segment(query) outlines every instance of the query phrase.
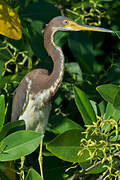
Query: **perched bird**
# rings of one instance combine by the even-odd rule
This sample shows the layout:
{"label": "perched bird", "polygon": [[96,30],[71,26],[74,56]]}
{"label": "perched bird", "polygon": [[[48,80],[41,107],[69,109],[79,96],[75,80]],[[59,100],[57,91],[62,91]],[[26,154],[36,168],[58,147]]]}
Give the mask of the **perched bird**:
{"label": "perched bird", "polygon": [[111,32],[113,31],[107,29],[96,27],[84,25],[82,25],[66,17],[60,16],[58,16],[51,20],[44,30],[44,46],[48,53],[51,57],[53,61],[54,65],[53,70],[51,74],[48,74],[48,71],[44,69],[36,69],[27,74],[21,82],[15,92],[14,99],[13,97],[12,112],[12,121],[21,120],[23,119],[25,121],[26,127],[27,130],[31,130],[38,131],[44,133],[48,120],[51,108],[51,97],[55,94],[59,87],[63,78],[64,70],[64,55],[60,47],[56,46],[54,42],[54,34],[58,31],[94,31],[107,32]]}
{"label": "perched bird", "polygon": [[[44,69],[36,69],[27,74],[21,82],[15,92],[14,99],[13,97],[12,111],[12,115],[11,120],[13,121],[20,120],[24,120],[26,125],[26,130],[31,130],[38,131],[44,134],[46,126],[47,126],[49,116],[51,108],[51,97],[55,94],[59,87],[63,78],[64,70],[64,55],[60,47],[56,46],[54,42],[54,34],[58,31],[80,31],[84,30],[89,31],[112,32],[112,31],[107,29],[78,24],[72,20],[66,17],[58,16],[51,20],[44,30],[44,46],[48,53],[51,57],[54,65],[53,70],[51,74],[48,74],[48,71]],[[39,161],[41,177],[43,178],[42,161],[42,144],[43,140],[42,138],[40,145],[40,150],[38,160]]]}

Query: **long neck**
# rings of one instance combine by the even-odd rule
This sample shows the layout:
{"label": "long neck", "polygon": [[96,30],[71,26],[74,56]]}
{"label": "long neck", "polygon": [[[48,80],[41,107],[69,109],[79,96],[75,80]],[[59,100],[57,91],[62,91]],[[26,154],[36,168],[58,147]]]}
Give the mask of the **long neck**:
{"label": "long neck", "polygon": [[48,53],[51,57],[53,61],[54,65],[53,70],[49,77],[49,86],[52,90],[53,91],[53,95],[57,90],[61,83],[63,77],[64,71],[64,56],[62,51],[60,47],[56,46],[54,42],[54,35],[56,32],[56,30],[52,30],[51,26],[48,25],[45,30],[44,35],[44,45]]}

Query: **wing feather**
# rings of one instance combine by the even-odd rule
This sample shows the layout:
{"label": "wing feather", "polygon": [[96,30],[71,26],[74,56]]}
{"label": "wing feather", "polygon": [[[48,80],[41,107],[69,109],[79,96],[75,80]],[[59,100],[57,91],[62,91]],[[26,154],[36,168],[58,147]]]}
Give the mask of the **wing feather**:
{"label": "wing feather", "polygon": [[48,71],[44,69],[37,69],[35,70],[34,70],[27,74],[21,82],[18,87],[15,91],[14,98],[13,96],[12,112],[11,121],[15,121],[19,119],[19,118],[22,114],[24,110],[24,107],[26,107],[28,98],[28,94],[29,94],[28,92],[32,93],[33,95],[38,93],[39,92],[43,89],[44,89],[45,84],[47,87],[48,83],[44,83],[44,81],[48,80]]}
{"label": "wing feather", "polygon": [[24,78],[21,83],[20,83],[18,87],[15,91],[14,97],[13,97],[12,112],[11,121],[15,121],[19,119],[19,117],[22,113],[24,105],[25,105],[27,92],[28,88],[28,83],[25,78]]}

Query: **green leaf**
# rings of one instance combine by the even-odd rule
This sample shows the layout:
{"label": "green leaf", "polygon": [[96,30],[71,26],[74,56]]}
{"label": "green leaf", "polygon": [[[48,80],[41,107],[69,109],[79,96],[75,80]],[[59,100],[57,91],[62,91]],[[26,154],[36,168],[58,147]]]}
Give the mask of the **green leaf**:
{"label": "green leaf", "polygon": [[3,88],[5,84],[9,82],[10,83],[15,79],[13,78],[17,75],[7,75],[9,76],[1,77],[0,78],[0,89],[2,89]]}
{"label": "green leaf", "polygon": [[60,10],[55,7],[50,3],[49,3],[46,1],[41,1],[38,3],[34,3],[28,6],[21,11],[21,15],[25,18],[25,17],[27,18],[31,18],[33,20],[40,20],[47,23],[53,18],[56,16],[60,15]]}
{"label": "green leaf", "polygon": [[112,118],[117,121],[119,121],[120,119],[120,110],[114,108],[113,104],[112,104],[108,102],[106,109],[106,111],[104,115],[104,119]]}
{"label": "green leaf", "polygon": [[1,89],[5,86],[6,82],[8,84],[13,83],[13,81],[15,81],[20,82],[27,73],[28,72],[30,71],[27,70],[23,70],[23,71],[17,74],[12,75],[8,75],[0,78],[0,89]]}
{"label": "green leaf", "polygon": [[97,116],[97,106],[95,105],[97,105],[95,101],[90,100],[90,102],[94,111],[96,116]]}
{"label": "green leaf", "polygon": [[43,24],[37,21],[36,21],[32,23],[31,22],[31,26],[27,25],[29,36],[28,38],[27,36],[30,45],[32,49],[32,50],[37,57],[45,59],[46,56],[47,58],[47,53],[45,49],[43,43],[44,45],[43,37],[41,33],[39,32],[38,32],[37,28],[42,31],[43,27]]}
{"label": "green leaf", "polygon": [[20,121],[10,122],[8,123],[4,125],[4,126],[0,133],[0,141],[10,134],[20,130],[25,130],[25,121],[23,120],[18,120]]}
{"label": "green leaf", "polygon": [[58,136],[49,143],[47,145],[47,149],[56,156],[61,159],[66,161],[73,162],[80,162],[87,161],[85,160],[89,157],[88,152],[83,154],[85,155],[83,156],[78,156],[78,151],[81,150],[80,143],[81,138],[85,137],[84,136],[81,132],[81,130],[79,129],[75,129],[73,130],[65,131],[64,133]]}
{"label": "green leaf", "polygon": [[120,110],[120,87],[116,85],[110,84],[107,84],[99,86],[96,88],[97,90],[104,99],[105,100],[113,104],[114,107]]}
{"label": "green leaf", "polygon": [[[95,168],[90,169],[85,173],[88,174],[95,174],[103,172],[103,171],[106,169],[102,167],[106,164],[100,164],[94,167]],[[85,170],[91,167],[92,165],[89,160],[88,162],[84,162],[80,163],[80,166]]]}
{"label": "green leaf", "polygon": [[33,169],[30,169],[28,172],[27,176],[25,180],[43,180],[39,174],[38,173],[38,172]]}
{"label": "green leaf", "polygon": [[42,134],[37,132],[31,131],[22,130],[11,134],[5,138],[0,142],[0,161],[9,161],[18,159],[31,153],[38,147],[40,143],[43,136]]}
{"label": "green leaf", "polygon": [[0,44],[0,61],[5,61],[3,62],[7,61],[12,58],[11,54],[7,51],[7,47],[5,50],[5,45],[4,44]]}
{"label": "green leaf", "polygon": [[97,106],[99,114],[97,115],[102,116],[103,116],[105,112],[106,108],[106,102],[105,101],[101,101]]}
{"label": "green leaf", "polygon": [[86,174],[97,174],[102,172],[105,171],[106,168],[102,167],[106,164],[100,164],[98,165],[87,172]]}
{"label": "green leaf", "polygon": [[66,35],[67,37],[68,33],[69,32],[60,31],[56,32],[56,33],[54,37],[54,41],[56,45],[61,47],[65,44],[67,40]]}
{"label": "green leaf", "polygon": [[1,95],[0,98],[0,132],[2,130],[5,119],[5,102],[4,95]]}
{"label": "green leaf", "polygon": [[69,62],[71,63],[65,63],[66,72],[67,70],[69,73],[76,74],[77,79],[78,81],[82,81],[83,80],[82,76],[82,72],[80,67],[78,63],[74,62]]}
{"label": "green leaf", "polygon": [[118,59],[118,63],[112,64],[108,72],[107,73],[106,81],[109,82],[117,82],[118,81],[119,83],[120,75],[120,62],[119,64],[120,59]]}
{"label": "green leaf", "polygon": [[91,124],[96,121],[96,116],[91,104],[87,97],[87,96],[83,91],[76,87],[74,87],[75,101],[79,111],[80,111],[81,114],[86,125],[87,124]]}
{"label": "green leaf", "polygon": [[[109,139],[112,143],[113,142],[120,141],[120,135],[115,136],[115,131],[113,131],[112,130],[111,135]],[[120,128],[119,131],[120,133]]]}
{"label": "green leaf", "polygon": [[115,31],[116,34],[119,39],[120,39],[120,32],[119,31]]}
{"label": "green leaf", "polygon": [[71,32],[70,34],[69,45],[72,52],[75,58],[78,62],[79,63],[81,68],[86,72],[93,73],[93,66],[94,62],[93,47],[91,41],[89,38],[87,33],[85,32]]}
{"label": "green leaf", "polygon": [[80,129],[82,132],[84,130],[80,125],[75,122],[71,120],[66,118],[61,118],[63,119],[60,118],[59,117],[57,123],[56,120],[55,122],[53,118],[52,132],[59,134],[60,134],[71,129]]}

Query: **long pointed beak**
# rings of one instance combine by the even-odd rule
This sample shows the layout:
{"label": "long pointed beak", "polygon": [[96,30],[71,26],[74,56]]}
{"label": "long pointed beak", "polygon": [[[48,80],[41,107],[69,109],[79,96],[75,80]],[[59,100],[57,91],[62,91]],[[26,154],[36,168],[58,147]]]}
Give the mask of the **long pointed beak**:
{"label": "long pointed beak", "polygon": [[93,26],[83,25],[76,23],[76,30],[77,28],[79,32],[79,30],[88,31],[92,31],[105,32],[113,33],[113,31],[105,28],[102,28]]}
{"label": "long pointed beak", "polygon": [[74,22],[73,22],[70,24],[66,25],[66,26],[69,30],[78,31],[93,31],[104,32],[113,33],[113,31],[108,29],[98,27],[85,25],[82,25],[78,23]]}

